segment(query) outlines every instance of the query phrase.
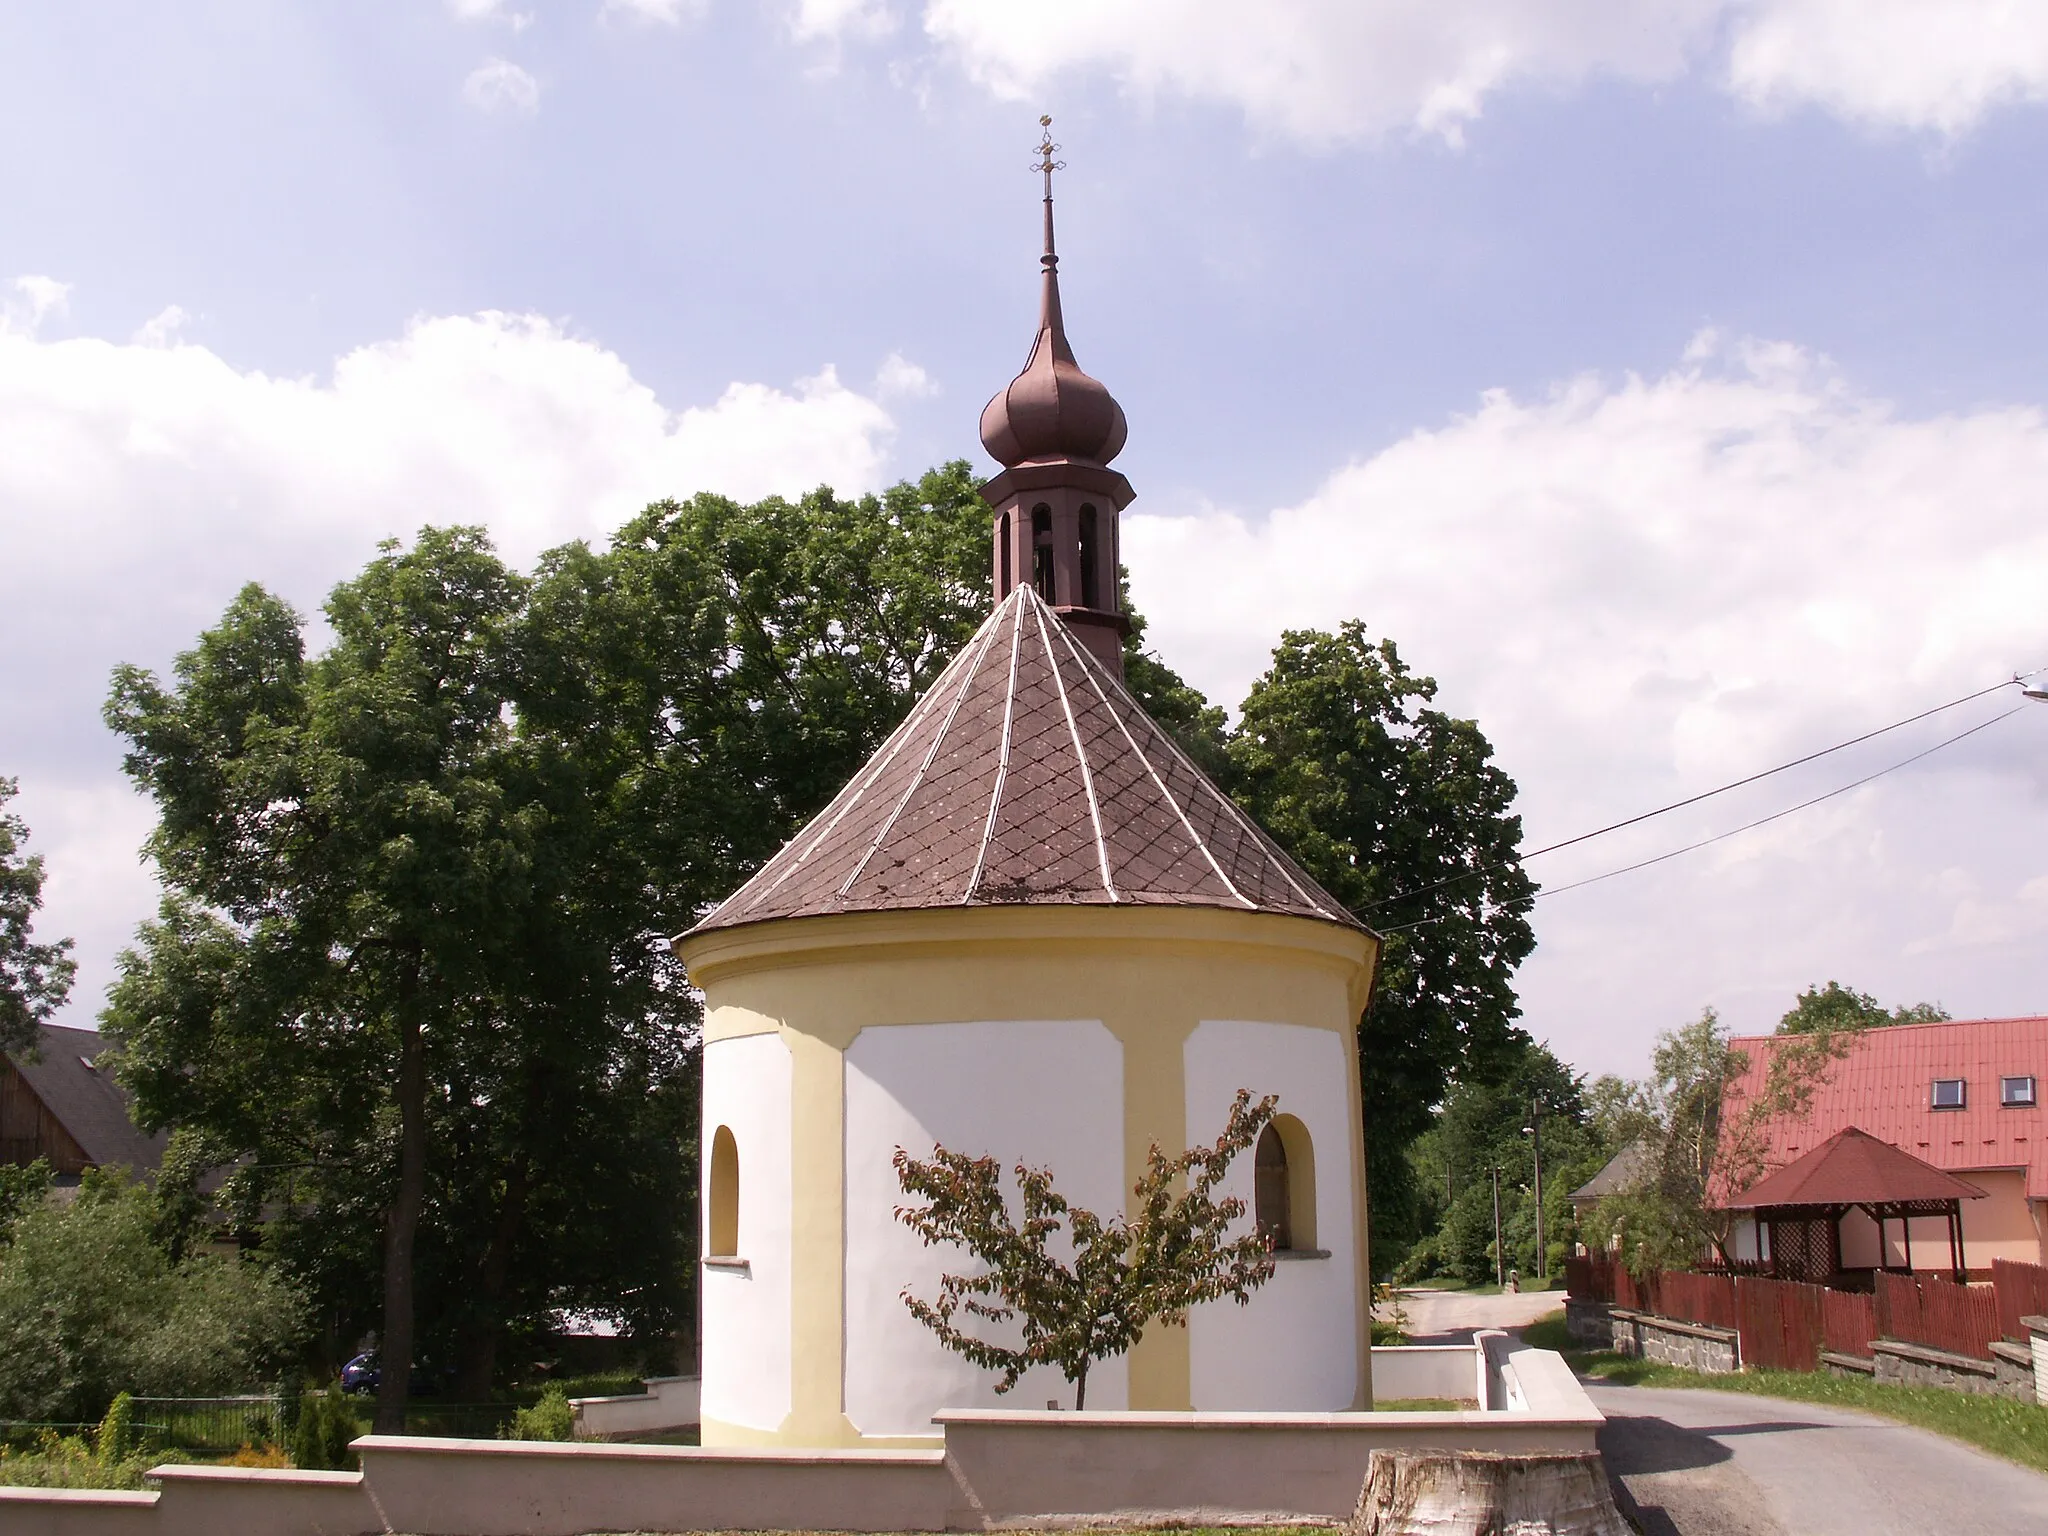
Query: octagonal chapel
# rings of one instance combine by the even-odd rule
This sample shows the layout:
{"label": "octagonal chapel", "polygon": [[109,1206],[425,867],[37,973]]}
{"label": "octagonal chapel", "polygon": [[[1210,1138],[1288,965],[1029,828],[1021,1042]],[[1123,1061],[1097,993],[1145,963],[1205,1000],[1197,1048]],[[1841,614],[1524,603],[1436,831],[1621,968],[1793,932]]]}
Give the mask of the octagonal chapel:
{"label": "octagonal chapel", "polygon": [[1099,1363],[1090,1377],[1089,1410],[1340,1410],[1371,1407],[1365,1188],[1356,1037],[1378,943],[1183,754],[1123,685],[1118,520],[1134,492],[1111,463],[1126,441],[1123,410],[1076,362],[1063,325],[1048,174],[1040,324],[1025,368],[983,411],[981,441],[1005,468],[982,489],[991,509],[995,609],[887,741],[829,805],[741,888],[675,943],[706,1003],[703,1101],[702,1437],[705,1445],[931,1446],[947,1409],[1073,1407],[1071,1386],[1045,1366],[999,1398],[992,1374],[943,1349],[903,1305],[905,1289],[929,1298],[966,1253],[929,1247],[898,1220],[894,1151],[950,1150],[1049,1167],[1066,1198],[1106,1216],[1122,1211],[1155,1143],[1170,1154],[1220,1135],[1238,1089],[1279,1096],[1275,1128],[1226,1180],[1275,1240],[1275,1275],[1249,1302],[1198,1307],[1183,1328],[1154,1324],[1127,1357]]}

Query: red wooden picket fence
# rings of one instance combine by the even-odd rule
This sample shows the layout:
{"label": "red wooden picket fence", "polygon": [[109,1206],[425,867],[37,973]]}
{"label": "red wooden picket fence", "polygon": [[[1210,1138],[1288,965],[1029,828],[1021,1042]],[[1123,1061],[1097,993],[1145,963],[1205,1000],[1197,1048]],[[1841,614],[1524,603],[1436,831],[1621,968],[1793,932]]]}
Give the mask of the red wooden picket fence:
{"label": "red wooden picket fence", "polygon": [[1874,1339],[1885,1338],[1989,1360],[1991,1343],[2001,1338],[2024,1339],[2019,1317],[2048,1314],[2048,1267],[1995,1260],[1992,1285],[1965,1285],[1934,1275],[1878,1274],[1874,1295],[1755,1276],[1684,1272],[1653,1273],[1639,1281],[1608,1256],[1567,1259],[1567,1288],[1573,1299],[1602,1302],[1663,1317],[1737,1331],[1744,1365],[1796,1370],[1815,1370],[1821,1350],[1868,1357]]}
{"label": "red wooden picket fence", "polygon": [[2028,1335],[2019,1320],[2025,1316],[2048,1316],[2048,1267],[1997,1259],[1992,1264],[1994,1292],[1997,1298],[1999,1332],[2001,1337],[2017,1341],[2025,1340]]}

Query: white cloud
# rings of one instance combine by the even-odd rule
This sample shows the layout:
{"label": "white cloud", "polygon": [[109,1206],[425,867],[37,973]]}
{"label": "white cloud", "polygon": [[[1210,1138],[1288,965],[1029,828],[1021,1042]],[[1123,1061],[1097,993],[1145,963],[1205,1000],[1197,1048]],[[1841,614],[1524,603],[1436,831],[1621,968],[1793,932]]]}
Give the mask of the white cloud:
{"label": "white cloud", "polygon": [[[2048,662],[2048,527],[2038,508],[2048,477],[2048,413],[2025,407],[1908,419],[1796,347],[1701,336],[1682,365],[1660,378],[1571,379],[1538,399],[1489,393],[1474,412],[1337,470],[1303,503],[1256,517],[1221,509],[1183,518],[1126,513],[1125,554],[1161,652],[1223,702],[1241,699],[1282,628],[1363,619],[1444,684],[1443,706],[1480,721],[1521,786],[1530,847],[1559,839],[1739,777]],[[2048,1004],[2037,961],[2048,788],[2048,707],[2033,707],[1968,743],[1827,804],[1666,864],[1538,903],[1539,951],[1523,974],[1531,1023],[1584,1065],[1636,1068],[1648,1035],[1714,1002],[1743,1024],[1770,1024],[1800,986],[1832,976],[1900,1001],[1933,996],[1960,1010],[2019,1011]],[[1663,852],[1859,778],[2019,701],[2012,691],[1703,807],[1536,862],[1531,872],[1555,886]],[[1973,871],[1968,890],[1943,875],[1960,865]]]}
{"label": "white cloud", "polygon": [[41,275],[32,274],[15,277],[9,285],[17,297],[0,302],[0,335],[12,331],[33,334],[47,316],[63,316],[68,311],[68,297],[72,285]]}
{"label": "white cloud", "polygon": [[493,57],[475,69],[464,79],[461,95],[467,104],[479,110],[489,112],[508,110],[529,114],[537,110],[540,91],[537,79],[523,68],[505,59]]}
{"label": "white cloud", "polygon": [[845,38],[877,38],[895,31],[901,24],[901,17],[881,0],[797,0],[790,22],[791,35],[798,41]]}
{"label": "white cloud", "polygon": [[149,319],[136,331],[131,339],[137,345],[159,347],[172,345],[190,318],[189,314],[180,306],[173,303]]}
{"label": "white cloud", "polygon": [[[2003,102],[2048,96],[2048,9],[2011,0],[1383,0],[1268,0],[1252,7],[1232,0],[925,0],[922,23],[927,36],[974,78],[1004,98],[1038,100],[1082,71],[1103,70],[1141,96],[1174,95],[1233,104],[1260,130],[1318,143],[1409,130],[1454,140],[1494,94],[1513,85],[1565,90],[1600,76],[1648,84],[1702,72],[1752,104],[1772,109],[1811,104],[1864,124],[1959,133]],[[885,13],[871,0],[799,0],[795,32],[801,38],[875,36]]]}
{"label": "white cloud", "polygon": [[602,15],[622,14],[641,21],[675,26],[688,19],[702,14],[706,0],[605,0],[601,10]]}
{"label": "white cloud", "polygon": [[928,398],[939,394],[939,388],[922,366],[906,358],[899,352],[891,352],[883,361],[877,372],[874,386],[877,397],[883,399],[905,399]]}
{"label": "white cloud", "polygon": [[[388,536],[409,537],[424,523],[484,523],[509,559],[528,566],[538,551],[577,536],[599,542],[650,500],[713,489],[750,499],[828,484],[857,493],[883,484],[894,423],[877,399],[847,389],[829,366],[788,388],[738,381],[710,401],[675,409],[659,400],[619,356],[540,317],[489,313],[418,320],[400,337],[350,351],[325,378],[278,378],[238,368],[203,345],[82,338],[41,341],[22,329],[0,332],[0,649],[0,769],[22,777],[21,808],[51,869],[43,933],[76,935],[84,970],[72,1018],[90,1019],[118,949],[155,900],[134,851],[148,818],[118,779],[118,749],[96,720],[111,667],[129,660],[160,670],[217,616],[244,581],[261,581],[309,613]],[[150,324],[166,342],[173,330],[163,315]]]}
{"label": "white cloud", "polygon": [[1851,120],[1956,135],[1974,126],[1988,111],[2007,102],[2048,100],[2048,6],[2011,0],[1775,0],[1757,6],[1735,33],[1729,57],[1728,82],[1743,97],[1767,109],[1816,104]]}

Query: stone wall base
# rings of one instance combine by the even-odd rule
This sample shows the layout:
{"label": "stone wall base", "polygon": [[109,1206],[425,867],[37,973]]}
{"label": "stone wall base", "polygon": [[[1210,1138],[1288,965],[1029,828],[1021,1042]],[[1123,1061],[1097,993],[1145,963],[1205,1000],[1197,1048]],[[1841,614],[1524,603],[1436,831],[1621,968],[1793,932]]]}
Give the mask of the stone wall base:
{"label": "stone wall base", "polygon": [[1876,1381],[1899,1385],[1924,1386],[2031,1401],[2034,1390],[2030,1358],[2023,1373],[2019,1363],[2001,1356],[1988,1361],[1892,1340],[1876,1340],[1872,1345]]}

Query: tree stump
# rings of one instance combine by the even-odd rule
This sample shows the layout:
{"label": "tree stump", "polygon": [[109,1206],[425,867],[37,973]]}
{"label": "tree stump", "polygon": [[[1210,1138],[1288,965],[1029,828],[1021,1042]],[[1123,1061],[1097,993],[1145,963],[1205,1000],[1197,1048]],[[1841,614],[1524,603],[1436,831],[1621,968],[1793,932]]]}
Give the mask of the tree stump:
{"label": "tree stump", "polygon": [[1631,1528],[1618,1512],[1599,1455],[1497,1455],[1474,1453],[1375,1450],[1371,1453],[1367,1478],[1347,1536],[1632,1536]]}

